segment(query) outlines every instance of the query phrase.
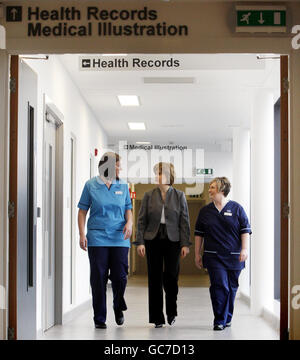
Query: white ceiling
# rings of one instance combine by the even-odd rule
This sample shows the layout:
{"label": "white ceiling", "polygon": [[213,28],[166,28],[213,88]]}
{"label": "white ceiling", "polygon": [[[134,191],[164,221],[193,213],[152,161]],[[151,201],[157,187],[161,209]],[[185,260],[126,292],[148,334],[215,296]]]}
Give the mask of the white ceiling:
{"label": "white ceiling", "polygon": [[[233,126],[250,127],[252,100],[253,93],[262,88],[267,88],[274,93],[274,98],[279,97],[279,90],[280,60],[270,58],[275,55],[269,55],[270,59],[260,61],[255,54],[243,55],[197,55],[193,54],[175,55],[163,55],[178,59],[185,70],[164,70],[79,71],[79,55],[57,55],[78,87],[109,138],[109,143],[117,143],[119,139],[134,143],[136,141],[151,141],[157,143],[195,144],[216,143],[231,139]],[[194,77],[193,84],[144,84],[144,77],[150,78],[165,77]],[[121,107],[116,95],[139,95],[141,107]],[[127,122],[142,121],[146,123],[146,131],[130,131]],[[154,59],[161,55],[153,55]],[[151,59],[151,54],[145,56]]]}

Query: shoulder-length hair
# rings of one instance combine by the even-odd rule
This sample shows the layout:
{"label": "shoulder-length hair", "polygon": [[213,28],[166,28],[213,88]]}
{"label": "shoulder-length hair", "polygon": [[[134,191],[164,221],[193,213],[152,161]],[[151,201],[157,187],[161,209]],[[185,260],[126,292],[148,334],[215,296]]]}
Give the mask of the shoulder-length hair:
{"label": "shoulder-length hair", "polygon": [[167,184],[169,185],[173,185],[174,184],[175,176],[175,171],[173,163],[159,162],[153,168],[154,173],[157,174],[161,175],[164,174],[167,180]]}

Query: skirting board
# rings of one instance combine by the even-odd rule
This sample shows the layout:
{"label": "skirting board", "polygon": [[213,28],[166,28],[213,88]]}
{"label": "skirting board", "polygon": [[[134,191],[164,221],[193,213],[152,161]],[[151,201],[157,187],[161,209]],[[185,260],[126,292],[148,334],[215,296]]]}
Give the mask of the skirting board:
{"label": "skirting board", "polygon": [[63,314],[63,324],[65,324],[70,321],[82,314],[82,312],[86,311],[90,308],[92,307],[92,299],[90,299],[75,307],[71,310]]}
{"label": "skirting board", "polygon": [[[278,331],[280,328],[280,320],[274,313],[269,310],[265,308],[263,308],[261,315],[262,318],[267,321],[272,328]],[[250,297],[242,292],[239,292],[239,298],[243,301],[250,307],[251,304]]]}
{"label": "skirting board", "polygon": [[271,326],[273,328],[278,331],[279,331],[280,327],[280,320],[274,313],[269,310],[265,308],[263,308],[262,316]]}

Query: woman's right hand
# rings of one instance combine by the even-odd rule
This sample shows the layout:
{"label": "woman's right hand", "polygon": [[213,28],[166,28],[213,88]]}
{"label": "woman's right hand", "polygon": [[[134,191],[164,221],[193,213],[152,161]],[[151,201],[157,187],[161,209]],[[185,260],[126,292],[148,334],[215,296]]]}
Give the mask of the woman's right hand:
{"label": "woman's right hand", "polygon": [[198,255],[195,255],[195,264],[197,268],[202,269],[203,267],[202,257],[199,253]]}
{"label": "woman's right hand", "polygon": [[87,251],[87,239],[85,235],[80,235],[80,248],[85,251]]}
{"label": "woman's right hand", "polygon": [[142,257],[146,256],[145,255],[145,246],[143,245],[139,245],[137,248],[138,255]]}

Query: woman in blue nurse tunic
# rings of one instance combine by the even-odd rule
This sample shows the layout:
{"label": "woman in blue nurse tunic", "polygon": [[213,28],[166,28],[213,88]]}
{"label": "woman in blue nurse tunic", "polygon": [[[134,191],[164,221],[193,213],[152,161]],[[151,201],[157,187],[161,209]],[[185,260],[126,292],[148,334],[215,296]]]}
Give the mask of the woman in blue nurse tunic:
{"label": "woman in blue nurse tunic", "polygon": [[[113,293],[113,307],[115,316],[115,320],[118,325],[122,325],[124,321],[123,311],[127,309],[124,297],[127,282],[128,266],[128,251],[130,247],[130,238],[132,231],[132,206],[128,186],[127,184],[119,179],[120,163],[120,158],[118,154],[111,152],[107,152],[102,157],[99,163],[99,175],[86,182],[78,206],[79,210],[78,215],[78,222],[80,237],[80,246],[84,251],[88,250],[91,271],[90,276],[90,280],[92,292],[95,328],[106,329],[106,316],[107,312],[106,301],[106,289],[108,277],[111,281]],[[87,227],[87,233],[85,236],[85,228],[86,216],[88,211],[90,211]]]}
{"label": "woman in blue nurse tunic", "polygon": [[[195,227],[195,264],[199,268],[205,267],[208,271],[211,285],[210,288],[210,294],[214,316],[214,330],[222,330],[226,327],[230,327],[233,314],[235,297],[239,285],[238,281],[241,271],[245,266],[245,261],[248,256],[248,246],[249,236],[252,232],[250,226],[247,216],[241,205],[234,201],[228,201],[226,197],[230,191],[231,185],[229,181],[226,177],[218,177],[211,181],[209,187],[209,196],[212,202],[202,208],[199,213]],[[201,254],[203,243],[204,245],[203,260]]]}

